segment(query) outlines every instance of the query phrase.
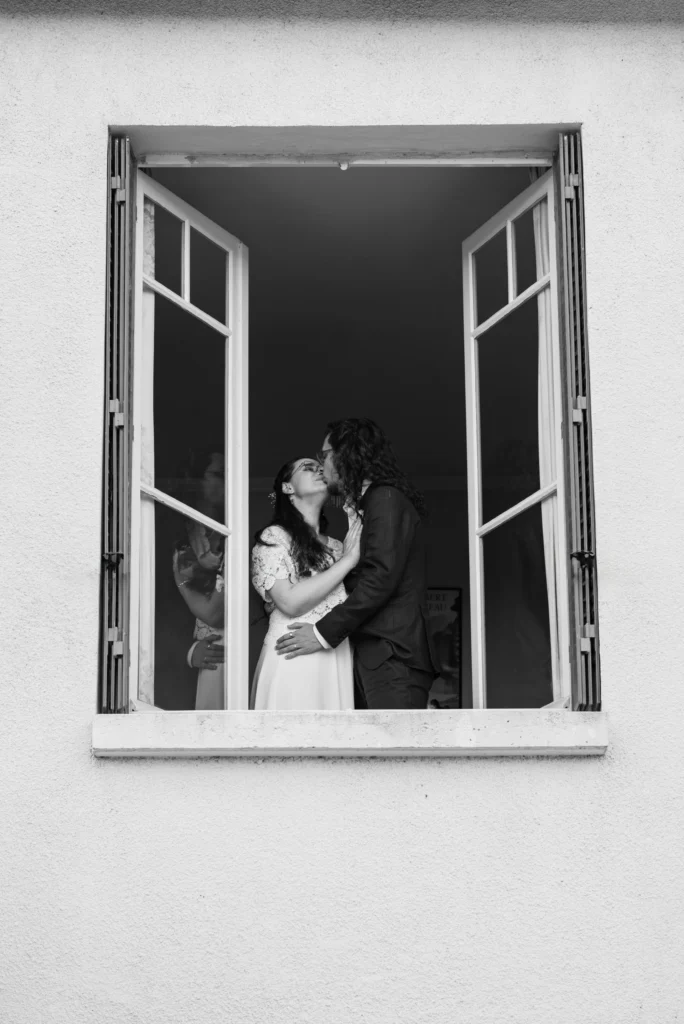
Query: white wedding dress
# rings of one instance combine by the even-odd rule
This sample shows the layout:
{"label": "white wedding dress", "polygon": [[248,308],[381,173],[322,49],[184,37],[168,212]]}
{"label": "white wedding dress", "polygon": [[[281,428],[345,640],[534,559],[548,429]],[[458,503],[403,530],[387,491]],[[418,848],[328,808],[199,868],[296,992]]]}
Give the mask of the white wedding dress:
{"label": "white wedding dress", "polygon": [[[346,598],[345,588],[341,583],[320,603],[309,612],[295,616],[281,613],[269,598],[269,591],[278,579],[288,579],[293,583],[299,581],[291,554],[291,540],[289,534],[280,526],[270,526],[263,531],[262,537],[270,546],[256,544],[252,552],[252,584],[264,601],[269,618],[269,625],[255,673],[253,688],[253,706],[255,710],[342,710],[354,708],[352,651],[347,639],[336,648],[286,660],[285,656],[276,654],[275,646],[277,639],[288,631],[288,627],[293,621],[314,623]],[[339,541],[330,538],[328,542],[336,562],[341,557],[343,546]]]}

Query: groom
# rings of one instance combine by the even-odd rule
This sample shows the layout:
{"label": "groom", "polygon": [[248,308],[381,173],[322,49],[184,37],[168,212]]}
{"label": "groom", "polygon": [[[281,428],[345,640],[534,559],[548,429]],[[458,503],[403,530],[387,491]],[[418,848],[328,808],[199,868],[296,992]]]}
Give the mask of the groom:
{"label": "groom", "polygon": [[424,511],[422,496],[413,488],[399,468],[390,443],[378,425],[369,419],[347,419],[330,423],[319,459],[331,493],[343,496],[346,507],[363,517],[360,562],[344,582],[349,596],[315,624],[291,623],[288,633],[278,639],[276,651],[290,659],[334,647],[349,636],[354,648],[355,699],[357,709],[425,709],[430,687],[437,673],[431,656],[425,619],[424,553],[421,521]]}

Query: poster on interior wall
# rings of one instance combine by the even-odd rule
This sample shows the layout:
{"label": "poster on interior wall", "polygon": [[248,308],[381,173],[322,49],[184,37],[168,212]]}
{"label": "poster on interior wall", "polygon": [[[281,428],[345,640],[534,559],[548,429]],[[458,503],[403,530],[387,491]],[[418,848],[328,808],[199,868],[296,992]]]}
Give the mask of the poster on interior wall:
{"label": "poster on interior wall", "polygon": [[461,658],[462,596],[462,589],[455,587],[429,587],[427,591],[427,623],[431,638],[433,654],[440,672],[431,689],[429,701],[431,708],[460,708],[462,699]]}

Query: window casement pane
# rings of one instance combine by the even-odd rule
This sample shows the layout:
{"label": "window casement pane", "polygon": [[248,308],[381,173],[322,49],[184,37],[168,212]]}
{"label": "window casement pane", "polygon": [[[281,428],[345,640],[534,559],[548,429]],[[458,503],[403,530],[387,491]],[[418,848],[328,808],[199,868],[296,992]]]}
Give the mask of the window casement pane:
{"label": "window casement pane", "polygon": [[129,646],[128,626],[130,561],[129,554],[130,509],[128,483],[130,468],[130,412],[129,389],[130,335],[130,288],[132,221],[134,198],[134,173],[129,140],[124,137],[110,137],[108,151],[108,201],[106,279],[104,448],[103,452],[104,496],[102,548],[101,655],[98,708],[101,713],[120,713],[128,710],[127,670]]}
{"label": "window casement pane", "polygon": [[144,273],[180,296],[183,291],[183,262],[182,258],[184,225],[183,221],[169,212],[163,205],[157,204],[146,198],[144,202]]}
{"label": "window casement pane", "polygon": [[483,521],[488,522],[522,499],[539,490],[540,478],[538,404],[539,350],[538,333],[538,297],[533,297],[478,338],[476,344],[479,386]]}
{"label": "window casement pane", "polygon": [[483,559],[485,634],[485,655],[488,707],[529,707],[538,702],[547,703],[553,701],[553,661],[555,654],[552,644],[548,590],[545,523],[546,505],[553,497],[545,503],[537,503],[483,536]]}
{"label": "window casement pane", "polygon": [[572,666],[572,707],[578,710],[599,711],[601,702],[597,602],[597,580],[589,370],[587,331],[582,152],[580,132],[560,134],[558,157],[555,168],[559,208],[559,243],[561,270],[561,320],[564,348],[563,364],[566,420],[570,425],[566,433],[566,471],[571,563],[570,576],[570,633],[573,651]]}
{"label": "window casement pane", "polygon": [[[463,258],[473,684],[473,706],[541,706],[570,699],[570,670],[568,651],[568,557],[565,517],[558,512],[566,507],[563,455],[553,175],[549,171],[463,243]],[[490,289],[481,267],[492,264],[491,253],[497,251]],[[482,308],[490,315],[482,321]]]}
{"label": "window casement pane", "polygon": [[[131,692],[136,710],[178,706],[174,690],[190,670],[185,657],[193,642],[215,634],[226,646],[225,667],[199,674],[197,709],[243,709],[248,707],[248,627],[245,595],[248,585],[247,482],[246,317],[247,252],[242,243],[141,172],[138,176],[134,398],[135,431],[132,464]],[[161,242],[157,227],[177,223],[171,254],[160,249],[170,238],[167,228]],[[193,263],[208,267],[204,281],[193,269]],[[173,266],[176,277],[159,270],[164,261]]]}

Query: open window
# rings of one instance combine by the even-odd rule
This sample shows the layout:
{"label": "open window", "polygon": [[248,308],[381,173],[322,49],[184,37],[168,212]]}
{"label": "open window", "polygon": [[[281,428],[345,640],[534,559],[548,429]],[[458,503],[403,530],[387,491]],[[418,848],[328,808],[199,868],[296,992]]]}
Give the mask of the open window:
{"label": "open window", "polygon": [[463,242],[464,321],[468,444],[468,474],[473,686],[473,707],[504,706],[509,689],[546,687],[553,703],[570,699],[570,648],[568,638],[568,556],[564,513],[565,497],[555,220],[553,173],[549,171]]}
{"label": "open window", "polygon": [[[247,587],[247,461],[243,442],[247,434],[246,351],[247,250],[237,239],[139,171],[137,186],[136,254],[136,337],[133,388],[134,432],[132,470],[131,559],[140,571],[131,575],[131,677],[137,680],[137,701],[154,706],[158,663],[168,648],[166,632],[169,569],[195,623],[194,640],[212,632],[219,640],[246,635],[245,594]],[[244,645],[237,643],[222,666],[211,671],[210,687],[224,691],[210,703],[232,710],[246,707],[247,660]],[[206,571],[206,586],[185,589],[190,577],[185,570],[189,558]],[[208,452],[207,472],[198,478],[191,470],[199,452]]]}
{"label": "open window", "polygon": [[[433,704],[442,708],[599,708],[594,527],[584,299],[581,158],[578,135],[562,137],[555,166],[432,167],[322,167],[134,167],[126,139],[111,139],[110,250],[105,466],[107,493],[104,542],[103,661],[100,711],[201,709],[199,674],[190,653],[204,626],[227,641],[225,669],[212,675],[224,710],[248,709],[250,682],[264,630],[264,611],[248,583],[252,533],[269,520],[268,494],[278,465],[288,457],[314,454],[327,421],[343,415],[368,415],[382,423],[431,509],[428,543],[429,582],[438,610],[435,626],[445,657]],[[188,535],[203,537],[211,586],[190,601],[183,574]],[[248,351],[247,245],[252,255]],[[343,515],[330,510],[333,534],[344,534]]]}

